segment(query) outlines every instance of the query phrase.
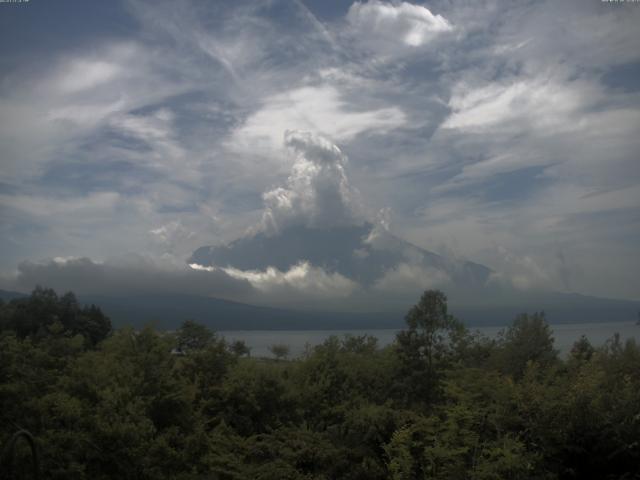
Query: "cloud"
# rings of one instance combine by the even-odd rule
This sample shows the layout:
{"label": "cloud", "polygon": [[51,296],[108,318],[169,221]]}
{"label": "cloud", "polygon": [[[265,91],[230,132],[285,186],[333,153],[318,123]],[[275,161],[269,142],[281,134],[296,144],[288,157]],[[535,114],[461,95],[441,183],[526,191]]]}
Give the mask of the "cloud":
{"label": "cloud", "polygon": [[221,270],[233,277],[247,280],[270,301],[277,298],[300,299],[302,294],[308,301],[319,298],[347,299],[356,303],[371,296],[386,293],[391,296],[406,298],[425,288],[481,286],[489,273],[484,267],[471,265],[460,259],[449,260],[419,248],[393,235],[390,231],[390,208],[381,209],[373,225],[360,206],[359,193],[350,185],[345,171],[346,157],[337,146],[324,137],[309,132],[287,131],[285,142],[295,159],[285,186],[272,189],[263,195],[265,205],[261,224],[243,236],[225,245],[199,248],[189,261],[192,268],[209,271]]}
{"label": "cloud", "polygon": [[[146,252],[159,260],[180,261],[201,244],[227,244],[254,224],[253,233],[293,225],[326,226],[356,223],[386,205],[394,210],[394,232],[420,246],[455,245],[460,255],[500,269],[499,244],[519,258],[530,257],[556,288],[566,284],[556,253],[560,247],[571,271],[571,288],[586,293],[638,298],[638,223],[639,135],[637,26],[640,10],[629,4],[534,2],[443,2],[427,6],[401,2],[355,2],[344,17],[314,17],[315,6],[281,0],[211,5],[185,0],[177,10],[174,2],[132,0],[113,12],[136,26],[85,39],[78,30],[73,50],[44,42],[7,44],[0,96],[0,188],[2,269],[12,269],[24,258],[86,256],[96,260],[130,251]],[[378,227],[349,248],[349,258],[366,258],[393,251],[403,259],[385,267],[416,263]],[[339,147],[340,154],[308,138],[285,146],[282,135],[292,129],[312,132]],[[25,22],[45,20],[46,8],[26,11]],[[333,263],[312,264],[331,275]],[[357,200],[355,184],[367,202]],[[283,275],[293,265],[279,266]]]}
{"label": "cloud", "polygon": [[239,298],[248,296],[252,289],[249,283],[243,279],[234,278],[222,271],[200,271],[192,269],[185,265],[179,266],[138,255],[131,254],[124,256],[111,258],[104,262],[97,262],[85,257],[58,258],[41,262],[22,262],[18,267],[17,275],[9,286],[22,291],[29,291],[39,284],[61,291],[72,291],[81,295],[108,295],[127,296],[145,294],[187,294],[228,298]]}
{"label": "cloud", "polygon": [[62,93],[72,93],[93,88],[106,82],[111,81],[123,71],[122,67],[116,63],[99,60],[78,59],[68,64],[58,79],[57,86]]}
{"label": "cloud", "polygon": [[592,83],[578,80],[566,81],[556,78],[547,78],[543,76],[526,78],[519,77],[511,82],[495,83],[471,88],[463,83],[456,85],[449,103],[452,113],[443,124],[442,128],[456,129],[473,132],[499,126],[504,130],[519,130],[525,128],[548,131],[561,129],[568,131],[575,129],[578,123],[573,116],[599,102],[603,97],[601,89]]}
{"label": "cloud", "polygon": [[547,70],[552,66],[583,69],[596,68],[637,61],[640,57],[637,47],[637,36],[633,27],[640,17],[640,13],[632,8],[615,8],[603,3],[593,3],[585,5],[578,11],[573,3],[567,2],[561,5],[556,2],[548,0],[534,4],[512,4],[506,8],[499,2],[494,5],[502,11],[496,11],[494,18],[500,21],[499,29],[493,32],[493,47],[507,47],[497,53],[513,62],[523,62],[528,72]]}
{"label": "cloud", "polygon": [[[52,52],[39,67],[38,75],[26,77],[0,96],[0,143],[7,145],[2,152],[6,167],[0,177],[5,182],[16,185],[38,181],[51,169],[65,164],[80,163],[86,168],[98,169],[105,163],[112,164],[131,159],[134,148],[130,144],[123,148],[123,143],[114,134],[113,130],[119,127],[131,131],[141,125],[134,125],[136,118],[140,123],[145,115],[130,115],[134,111],[156,104],[193,88],[195,82],[185,70],[179,80],[167,70],[166,61],[154,55],[153,48],[141,42],[130,40],[110,40],[91,49],[80,49],[71,53]],[[177,57],[169,69],[180,69],[181,60]],[[155,127],[159,127],[160,118],[146,119],[156,122]],[[156,144],[161,140],[155,136]]]}
{"label": "cloud", "polygon": [[384,55],[401,54],[427,45],[440,35],[453,30],[451,23],[439,14],[434,15],[428,8],[406,2],[396,3],[389,3],[375,0],[371,0],[366,3],[356,2],[351,5],[346,17],[352,29],[352,33],[363,47],[376,53]]}
{"label": "cloud", "polygon": [[271,267],[262,271],[254,270],[245,271],[233,268],[204,267],[196,264],[187,265],[170,258],[165,260],[136,254],[128,254],[110,258],[102,262],[83,257],[58,257],[37,262],[27,261],[20,263],[15,275],[2,278],[1,288],[22,291],[31,291],[36,285],[44,285],[61,292],[72,291],[80,295],[129,296],[168,294],[198,295],[266,305],[289,306],[296,304],[306,307],[331,299],[348,299],[361,288],[357,283],[337,273],[328,272],[307,262],[301,262],[284,271]]}
{"label": "cloud", "polygon": [[262,229],[274,232],[293,224],[319,228],[349,225],[363,222],[358,193],[349,183],[345,170],[347,159],[338,147],[323,137],[308,132],[288,131],[285,135],[285,144],[293,153],[295,160],[285,186],[276,188],[263,194],[265,209],[262,219]]}
{"label": "cloud", "polygon": [[122,113],[111,116],[108,122],[108,127],[113,134],[122,135],[125,139],[124,147],[120,150],[119,155],[134,162],[138,168],[146,168],[158,175],[166,176],[167,180],[174,182],[181,181],[193,184],[201,178],[201,169],[199,157],[193,150],[186,146],[176,130],[177,119],[175,114],[168,106],[144,114],[138,113]]}
{"label": "cloud", "polygon": [[168,253],[172,253],[181,248],[184,243],[188,242],[196,237],[196,232],[190,230],[183,225],[181,221],[177,220],[176,221],[172,221],[151,230],[149,232],[162,248]]}
{"label": "cloud", "polygon": [[9,207],[18,211],[22,214],[29,216],[37,216],[45,219],[57,216],[65,216],[71,220],[75,216],[88,217],[86,216],[98,217],[102,215],[108,216],[117,206],[122,200],[121,196],[116,192],[96,192],[81,198],[60,198],[42,197],[30,195],[14,195],[0,194],[0,201],[5,207]]}
{"label": "cloud", "polygon": [[406,263],[402,262],[387,270],[374,284],[374,290],[387,294],[407,296],[414,296],[418,295],[425,290],[435,288],[445,290],[454,286],[451,278],[446,271],[439,269],[426,267],[416,263]]}
{"label": "cloud", "polygon": [[[132,251],[144,252],[157,258],[169,256],[183,263],[195,248],[213,239],[224,238],[221,234],[236,235],[247,227],[243,224],[238,225],[218,218],[216,204],[196,204],[191,208],[187,208],[193,200],[183,189],[154,185],[153,191],[147,194],[124,194],[111,191],[95,192],[84,195],[52,195],[0,194],[4,222],[0,223],[0,244],[5,254],[3,268],[15,268],[16,259],[50,258],[58,256],[86,256],[98,260]],[[162,207],[168,209],[166,213],[157,211]]]}
{"label": "cloud", "polygon": [[351,105],[335,86],[329,85],[306,86],[268,97],[262,103],[262,107],[246,119],[243,124],[233,131],[226,145],[233,150],[252,153],[266,150],[267,153],[280,150],[283,133],[294,126],[298,129],[313,131],[330,138],[334,141],[347,141],[362,133],[369,132],[382,133],[404,125],[407,119],[404,114],[398,107],[389,107],[371,110],[359,111],[355,105]]}
{"label": "cloud", "polygon": [[357,283],[335,272],[329,273],[321,268],[312,266],[309,262],[301,261],[286,271],[282,271],[274,267],[269,267],[264,270],[242,270],[235,268],[206,267],[196,264],[191,264],[190,267],[199,271],[212,271],[221,270],[231,277],[240,280],[246,280],[255,288],[273,301],[273,297],[282,297],[288,295],[296,295],[298,303],[301,299],[318,298],[342,298],[351,296],[360,287]]}
{"label": "cloud", "polygon": [[543,290],[548,287],[552,279],[548,273],[529,255],[519,256],[502,246],[497,246],[495,260],[497,271],[492,274],[488,283],[504,287],[510,287],[522,291],[537,289]]}

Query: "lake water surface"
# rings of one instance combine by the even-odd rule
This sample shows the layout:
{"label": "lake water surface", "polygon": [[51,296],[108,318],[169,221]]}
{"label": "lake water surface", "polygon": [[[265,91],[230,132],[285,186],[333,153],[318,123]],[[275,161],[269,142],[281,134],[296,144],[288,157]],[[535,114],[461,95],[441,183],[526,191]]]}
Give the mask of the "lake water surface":
{"label": "lake water surface", "polygon": [[[272,356],[269,350],[270,345],[282,344],[290,346],[290,357],[296,357],[303,353],[306,345],[314,346],[320,344],[330,336],[335,335],[341,337],[346,334],[357,335],[368,334],[377,337],[380,346],[386,346],[393,341],[398,330],[392,329],[374,329],[370,330],[317,330],[303,331],[299,330],[277,331],[224,331],[220,332],[228,341],[243,340],[250,347],[252,356]],[[556,347],[562,355],[568,353],[573,343],[584,334],[594,346],[601,346],[616,333],[619,333],[622,340],[633,338],[640,341],[640,327],[633,322],[622,322],[618,323],[551,324]],[[503,327],[480,327],[470,329],[475,330],[494,339]]]}

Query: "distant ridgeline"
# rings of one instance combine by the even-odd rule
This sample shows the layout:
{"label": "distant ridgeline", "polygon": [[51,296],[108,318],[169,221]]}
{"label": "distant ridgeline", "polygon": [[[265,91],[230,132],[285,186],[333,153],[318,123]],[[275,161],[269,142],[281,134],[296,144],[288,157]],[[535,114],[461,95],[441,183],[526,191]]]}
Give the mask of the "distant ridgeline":
{"label": "distant ridgeline", "polygon": [[6,302],[12,300],[12,299],[23,298],[29,295],[19,292],[3,290],[0,289],[0,300],[2,300]]}
{"label": "distant ridgeline", "polygon": [[[125,296],[80,295],[77,301],[85,305],[97,304],[116,326],[129,325],[139,327],[152,322],[157,328],[174,330],[186,319],[192,319],[202,323],[215,330],[354,330],[397,329],[402,328],[406,312],[402,310],[377,312],[300,311],[257,306],[209,297],[177,294],[137,295]],[[636,321],[640,310],[640,302],[604,299],[574,294],[533,294],[514,296],[508,305],[493,305],[457,306],[454,302],[449,310],[469,327],[508,325],[518,314],[525,312],[544,311],[550,323],[629,322]],[[25,298],[24,293],[0,291],[0,298],[6,301],[17,298]]]}

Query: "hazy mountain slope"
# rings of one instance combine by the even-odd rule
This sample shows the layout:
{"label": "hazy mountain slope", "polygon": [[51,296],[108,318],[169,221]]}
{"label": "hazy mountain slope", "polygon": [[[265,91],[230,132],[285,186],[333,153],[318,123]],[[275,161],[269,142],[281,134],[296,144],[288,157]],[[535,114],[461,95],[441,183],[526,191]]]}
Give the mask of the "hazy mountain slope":
{"label": "hazy mountain slope", "polygon": [[[551,323],[564,323],[634,321],[640,308],[640,302],[596,298],[582,295],[558,292],[523,291],[490,282],[491,268],[470,261],[453,260],[418,247],[393,235],[386,230],[368,223],[361,225],[317,228],[301,225],[293,225],[271,234],[261,232],[240,238],[226,245],[201,247],[194,252],[188,263],[249,271],[264,271],[271,266],[285,272],[303,260],[331,272],[337,272],[370,290],[389,272],[401,265],[422,268],[429,276],[447,278],[446,283],[440,287],[449,295],[451,311],[470,326],[491,325],[506,325],[518,314],[524,312],[545,311]],[[398,291],[395,298],[382,308],[378,304],[370,310],[385,310],[376,314],[297,312],[283,310],[278,321],[266,309],[250,312],[256,316],[250,321],[244,318],[235,319],[238,325],[261,325],[236,328],[284,328],[280,325],[300,325],[294,328],[358,328],[361,324],[368,328],[379,326],[393,328],[402,327],[405,313],[417,299]],[[234,325],[234,320],[225,320],[225,313],[221,313],[216,321],[225,325]],[[371,320],[369,324],[362,320],[368,316]]]}
{"label": "hazy mountain slope", "polygon": [[365,286],[369,286],[384,276],[387,271],[405,262],[445,274],[456,286],[479,286],[485,283],[491,272],[490,268],[472,262],[451,260],[416,246],[368,223],[362,225],[319,229],[299,225],[291,226],[273,235],[260,232],[252,236],[243,237],[226,245],[201,247],[194,252],[189,262],[207,266],[230,267],[242,270],[264,270],[269,267],[274,267],[282,271],[286,271],[301,261],[307,261],[328,271],[336,272]]}
{"label": "hazy mountain slope", "polygon": [[[176,329],[185,319],[193,319],[207,325],[215,330],[294,330],[355,329],[370,330],[380,328],[403,328],[405,314],[411,305],[392,311],[371,313],[299,311],[256,306],[208,297],[189,295],[163,295],[102,296],[98,295],[79,295],[81,303],[98,305],[111,319],[115,327],[130,325],[138,328],[150,322],[163,329]],[[640,302],[597,298],[574,294],[557,293],[541,295],[530,294],[512,298],[510,304],[495,305],[488,300],[483,304],[472,306],[456,304],[455,298],[451,298],[450,307],[451,313],[464,321],[467,326],[508,325],[518,313],[538,311],[545,311],[551,323],[574,323],[635,321],[640,310]],[[27,296],[23,293],[0,290],[0,298],[7,300]]]}
{"label": "hazy mountain slope", "polygon": [[[139,327],[151,321],[160,328],[175,329],[186,319],[192,319],[205,324],[216,330],[303,330],[400,328],[404,328],[404,316],[411,305],[393,312],[373,312],[369,313],[301,311],[261,307],[212,298],[186,295],[141,295],[128,297],[83,296],[79,299],[85,303],[96,303],[111,318],[115,326],[131,325]],[[469,327],[509,324],[517,314],[525,312],[545,311],[550,323],[574,323],[634,321],[640,308],[640,302],[605,299],[567,294],[558,294],[555,298],[542,296],[523,299],[521,304],[497,305],[488,304],[476,306],[457,305],[453,298],[449,310]]]}
{"label": "hazy mountain slope", "polygon": [[9,301],[16,298],[21,298],[26,296],[26,294],[19,292],[3,290],[0,290],[0,299],[4,300],[5,301]]}
{"label": "hazy mountain slope", "polygon": [[139,295],[130,297],[84,296],[79,299],[85,303],[93,303],[101,307],[112,320],[115,326],[131,325],[139,327],[151,322],[160,328],[175,329],[186,319],[192,319],[207,325],[215,330],[281,330],[285,329],[302,330],[331,329],[360,329],[393,328],[402,326],[403,313],[358,313],[298,311],[256,306],[207,297],[184,295]]}

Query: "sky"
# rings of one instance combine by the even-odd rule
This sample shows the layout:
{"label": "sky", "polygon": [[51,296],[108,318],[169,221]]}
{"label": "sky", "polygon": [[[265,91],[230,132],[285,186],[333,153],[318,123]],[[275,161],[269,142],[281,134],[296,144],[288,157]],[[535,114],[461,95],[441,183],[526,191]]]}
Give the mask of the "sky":
{"label": "sky", "polygon": [[[187,266],[192,252],[203,245],[222,245],[260,233],[279,235],[293,224],[322,229],[371,222],[374,228],[446,257],[482,263],[518,290],[542,288],[613,298],[640,300],[640,40],[640,3],[597,1],[435,1],[426,3],[305,0],[241,1],[33,0],[0,4],[0,288],[26,290],[40,283],[62,288],[126,289],[147,288],[261,301],[297,295],[324,299],[348,295],[362,287],[326,266],[302,262],[289,270],[243,271]],[[392,268],[377,286],[427,285],[433,278],[407,261]]]}

